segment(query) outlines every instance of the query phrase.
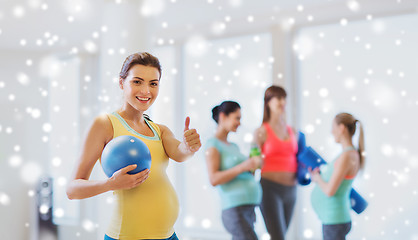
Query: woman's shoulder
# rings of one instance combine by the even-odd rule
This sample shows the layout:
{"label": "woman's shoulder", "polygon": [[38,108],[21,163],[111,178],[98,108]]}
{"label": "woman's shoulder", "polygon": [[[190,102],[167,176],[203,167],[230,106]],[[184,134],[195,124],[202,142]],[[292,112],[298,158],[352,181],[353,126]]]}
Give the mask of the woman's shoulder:
{"label": "woman's shoulder", "polygon": [[162,124],[156,123],[150,120],[147,119],[149,118],[144,118],[148,120],[148,124],[152,126],[152,128],[154,128],[157,132],[158,134],[162,139],[163,135],[169,134],[167,135],[171,135],[173,134],[169,128],[166,125]]}
{"label": "woman's shoulder", "polygon": [[113,138],[113,126],[109,117],[108,114],[100,114],[94,118],[91,124],[89,131],[91,133],[99,138],[101,137],[106,138],[106,142],[109,141]]}
{"label": "woman's shoulder", "polygon": [[256,127],[255,133],[262,134],[266,134],[267,130],[266,127],[266,123],[263,123],[262,125],[257,128]]}
{"label": "woman's shoulder", "polygon": [[355,162],[359,161],[359,154],[357,150],[353,149],[354,150],[350,150],[342,152],[340,156],[337,158],[336,163],[338,163],[345,166],[351,165],[354,161]]}
{"label": "woman's shoulder", "polygon": [[261,126],[257,128],[254,132],[254,138],[255,142],[259,143],[259,144],[263,143],[266,139],[267,135],[267,130],[264,124],[261,125]]}
{"label": "woman's shoulder", "polygon": [[111,127],[112,125],[110,118],[110,114],[103,113],[95,117],[93,121],[93,125],[100,126],[106,128]]}
{"label": "woman's shoulder", "polygon": [[343,153],[342,156],[343,154],[346,158],[351,159],[352,159],[356,160],[360,158],[360,157],[359,153],[357,149],[353,149],[343,152]]}

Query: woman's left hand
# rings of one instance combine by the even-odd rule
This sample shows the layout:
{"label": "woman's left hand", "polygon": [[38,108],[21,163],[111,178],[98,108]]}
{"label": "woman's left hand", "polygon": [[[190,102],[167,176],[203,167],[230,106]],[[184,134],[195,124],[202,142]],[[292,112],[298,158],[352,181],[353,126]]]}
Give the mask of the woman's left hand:
{"label": "woman's left hand", "polygon": [[185,126],[183,136],[183,142],[188,150],[192,153],[194,153],[198,151],[200,149],[201,145],[200,136],[197,132],[196,129],[189,129],[190,122],[190,118],[188,116],[185,121]]}
{"label": "woman's left hand", "polygon": [[320,180],[321,178],[319,167],[318,167],[312,170],[309,166],[308,170],[311,176],[312,181],[317,182],[318,182],[319,178]]}

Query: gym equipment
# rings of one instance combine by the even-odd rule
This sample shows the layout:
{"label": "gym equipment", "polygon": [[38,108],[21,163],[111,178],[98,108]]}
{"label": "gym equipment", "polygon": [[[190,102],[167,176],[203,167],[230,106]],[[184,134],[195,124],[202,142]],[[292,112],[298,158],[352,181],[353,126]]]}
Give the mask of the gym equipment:
{"label": "gym equipment", "polygon": [[362,213],[367,207],[368,206],[368,202],[356,191],[352,188],[350,194],[351,208],[358,214]]}
{"label": "gym equipment", "polygon": [[[299,132],[298,147],[297,159],[298,163],[297,179],[299,184],[304,186],[310,184],[311,180],[308,168],[314,169],[318,167],[323,164],[327,164],[327,162],[313,149],[309,146],[306,146],[306,142],[305,135],[301,132]],[[350,196],[351,203],[351,207],[355,212],[359,214],[365,210],[368,205],[367,201],[356,191],[353,189],[351,189]]]}
{"label": "gym equipment", "polygon": [[138,166],[133,170],[128,172],[128,174],[135,174],[140,172],[146,169],[150,169],[151,165],[151,156],[150,151],[146,144],[143,141],[136,137],[128,135],[122,135],[124,136],[119,136],[111,140],[105,147],[102,153],[101,158],[101,164],[104,171],[107,176],[110,177],[117,171],[121,169],[130,165],[136,164]]}

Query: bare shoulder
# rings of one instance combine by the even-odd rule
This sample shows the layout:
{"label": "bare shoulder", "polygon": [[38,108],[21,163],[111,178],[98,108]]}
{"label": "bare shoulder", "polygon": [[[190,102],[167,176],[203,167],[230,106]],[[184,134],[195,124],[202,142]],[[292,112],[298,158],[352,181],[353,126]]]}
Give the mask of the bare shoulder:
{"label": "bare shoulder", "polygon": [[105,126],[106,124],[111,125],[111,122],[107,114],[103,114],[96,116],[94,120],[94,123],[97,124],[102,124],[102,126]]}
{"label": "bare shoulder", "polygon": [[254,140],[260,145],[261,145],[265,142],[267,134],[267,132],[264,126],[263,125],[259,127],[255,130],[254,135]]}
{"label": "bare shoulder", "polygon": [[113,127],[111,122],[109,118],[106,114],[101,114],[94,119],[89,131],[90,133],[95,135],[99,137],[103,137],[106,141],[106,142],[110,141],[113,137]]}
{"label": "bare shoulder", "polygon": [[215,159],[219,158],[220,154],[218,150],[214,147],[210,147],[206,149],[206,154],[205,154],[207,159],[209,160],[213,160],[214,157]]}
{"label": "bare shoulder", "polygon": [[349,159],[354,161],[358,161],[360,160],[360,156],[358,151],[356,150],[353,150],[349,151],[345,152],[345,153]]}
{"label": "bare shoulder", "polygon": [[265,137],[266,133],[266,130],[264,126],[263,125],[259,127],[255,130],[255,134],[258,135],[262,136],[263,134]]}
{"label": "bare shoulder", "polygon": [[210,147],[208,147],[207,150],[208,152],[215,153],[219,153],[218,149],[216,147],[212,146]]}
{"label": "bare shoulder", "polygon": [[159,128],[161,132],[167,131],[171,131],[168,127],[162,124],[159,124],[155,123],[155,125]]}
{"label": "bare shoulder", "polygon": [[159,128],[161,135],[161,137],[168,136],[174,136],[174,135],[170,129],[166,126],[162,124],[157,124],[156,122],[155,125]]}
{"label": "bare shoulder", "polygon": [[96,126],[102,127],[108,129],[110,128],[113,129],[112,124],[107,114],[103,114],[96,116],[96,117],[93,122],[93,125]]}
{"label": "bare shoulder", "polygon": [[340,164],[347,165],[353,164],[354,163],[359,162],[359,153],[355,150],[350,150],[350,151],[343,152],[339,158],[339,160]]}

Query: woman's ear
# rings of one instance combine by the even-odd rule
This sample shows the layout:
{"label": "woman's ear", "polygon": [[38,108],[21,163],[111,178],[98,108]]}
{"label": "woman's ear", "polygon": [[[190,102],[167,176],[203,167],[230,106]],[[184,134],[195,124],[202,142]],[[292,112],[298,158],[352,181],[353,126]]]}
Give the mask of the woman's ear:
{"label": "woman's ear", "polygon": [[120,89],[124,90],[123,89],[123,87],[124,79],[120,78],[119,78],[119,85]]}
{"label": "woman's ear", "polygon": [[224,121],[224,120],[226,117],[225,113],[221,112],[219,114],[219,121]]}

